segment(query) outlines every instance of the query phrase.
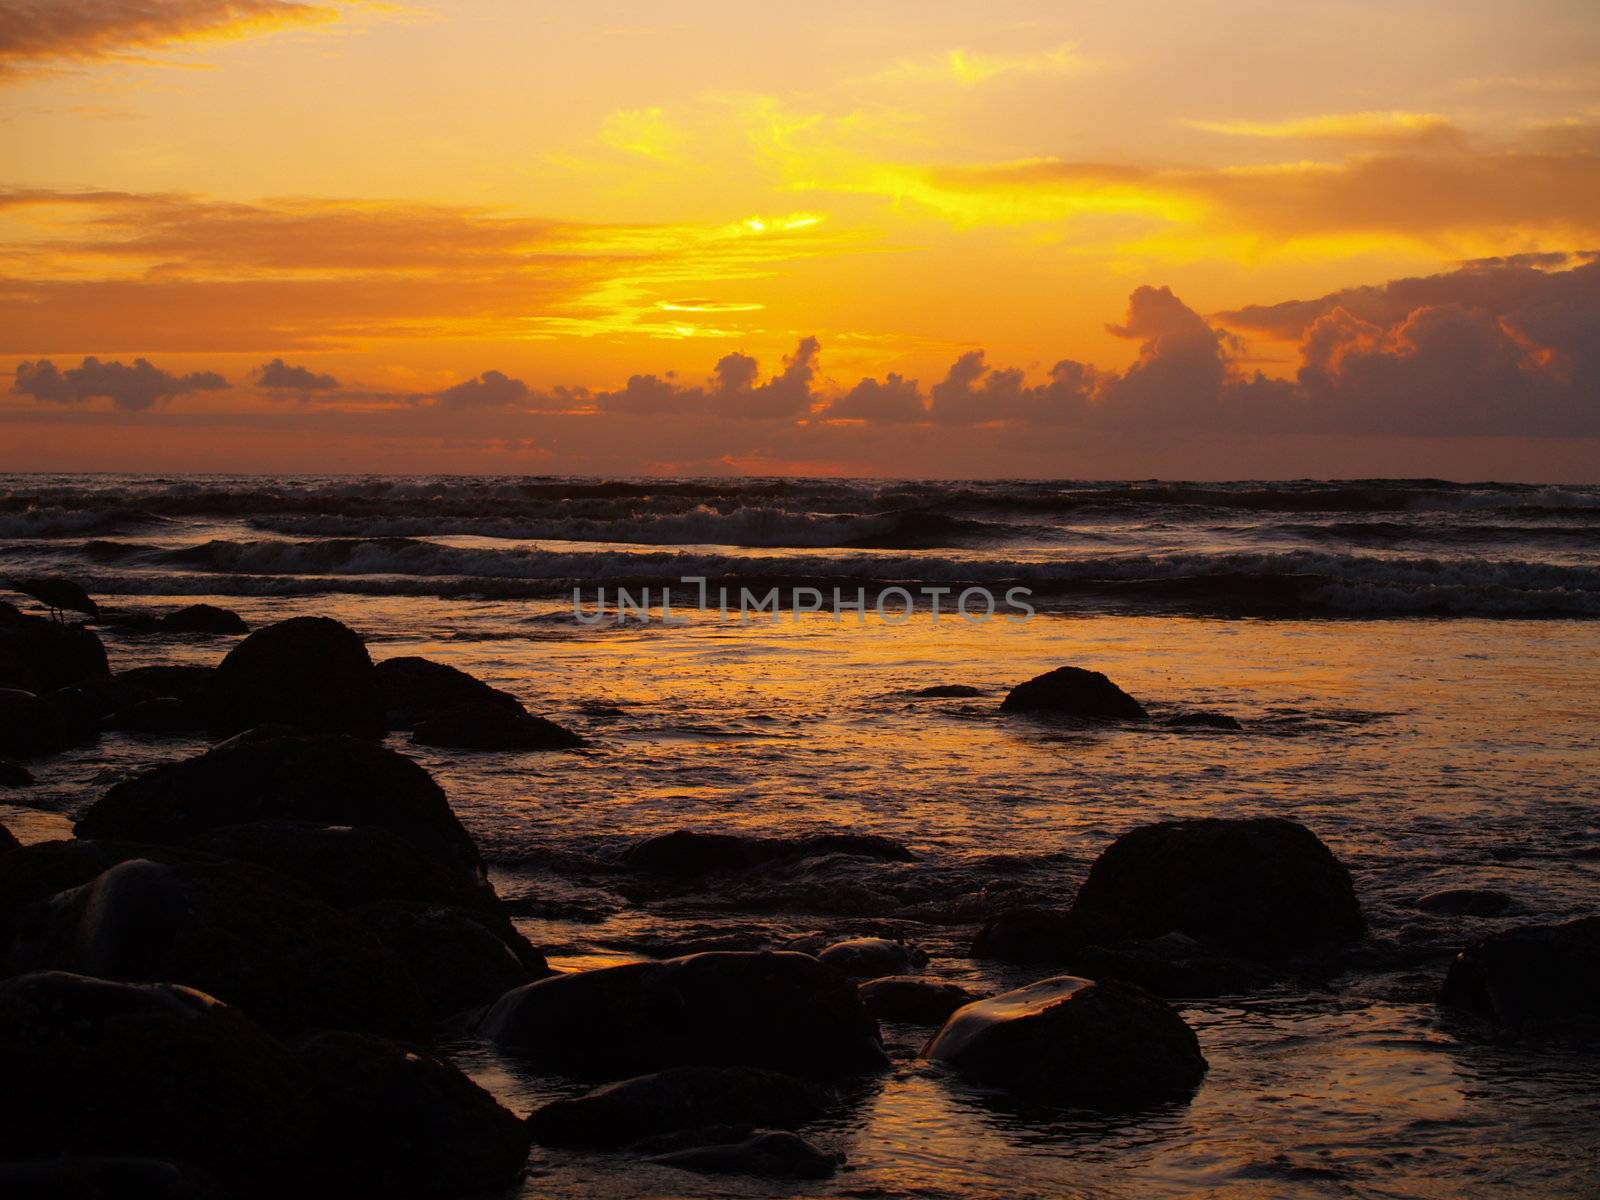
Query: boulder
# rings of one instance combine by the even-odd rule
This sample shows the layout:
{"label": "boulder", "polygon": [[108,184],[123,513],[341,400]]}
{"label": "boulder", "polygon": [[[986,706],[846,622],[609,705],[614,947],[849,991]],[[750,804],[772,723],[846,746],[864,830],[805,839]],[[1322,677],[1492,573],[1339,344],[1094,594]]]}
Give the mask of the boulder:
{"label": "boulder", "polygon": [[873,1022],[851,981],[808,955],[786,952],[710,952],[657,962],[644,962],[549,978],[512,991],[490,1007],[479,1026],[481,1035],[546,1067],[584,1078],[617,1079],[682,1065],[753,1066],[823,1079],[884,1068],[887,1062]]}
{"label": "boulder", "polygon": [[910,695],[917,698],[974,698],[984,695],[982,689],[968,685],[936,685],[913,691]]}
{"label": "boulder", "polygon": [[650,1162],[705,1174],[736,1174],[778,1179],[825,1179],[833,1176],[841,1159],[839,1155],[825,1151],[793,1132],[757,1130],[743,1141],[697,1145],[653,1155]]}
{"label": "boulder", "polygon": [[1073,974],[1100,980],[1114,980],[1134,984],[1164,998],[1205,998],[1245,993],[1273,985],[1279,978],[1262,964],[1211,950],[1196,940],[1177,932],[1150,939],[1106,945],[1090,945],[1067,956],[1067,966]]}
{"label": "boulder", "polygon": [[567,729],[544,718],[519,711],[509,711],[499,704],[472,704],[420,721],[413,730],[412,742],[416,744],[443,748],[488,751],[551,751],[577,748],[585,744],[584,739]]}
{"label": "boulder", "polygon": [[1016,686],[1003,700],[1000,711],[1017,713],[1040,712],[1057,713],[1092,720],[1142,720],[1148,716],[1146,709],[1101,673],[1073,667],[1062,667]]}
{"label": "boulder", "polygon": [[294,1041],[293,1052],[313,1080],[320,1117],[310,1151],[308,1179],[313,1189],[334,1196],[377,1196],[452,1200],[464,1196],[496,1195],[517,1181],[525,1169],[529,1145],[527,1126],[453,1065],[421,1050],[367,1035],[344,1032],[320,1032]]}
{"label": "boulder", "polygon": [[867,1011],[878,1021],[889,1021],[915,1025],[940,1026],[958,1009],[978,999],[976,995],[957,984],[915,976],[888,976],[862,982],[859,991]]}
{"label": "boulder", "polygon": [[22,759],[33,759],[58,753],[93,737],[60,703],[19,689],[0,688],[0,753]]}
{"label": "boulder", "polygon": [[14,835],[4,825],[0,825],[0,856],[20,848],[20,844]]}
{"label": "boulder", "polygon": [[0,788],[24,788],[33,786],[36,782],[31,772],[19,764],[10,760],[0,759]]}
{"label": "boulder", "polygon": [[380,738],[385,731],[382,696],[371,660],[362,639],[342,623],[328,618],[297,617],[259,629],[234,646],[218,667],[209,699],[212,731],[225,736],[268,722],[286,724],[310,733]]}
{"label": "boulder", "polygon": [[131,669],[115,674],[103,688],[103,705],[107,712],[129,707],[142,702],[172,696],[182,700],[197,700],[207,693],[215,676],[215,667],[165,665]]}
{"label": "boulder", "polygon": [[828,1091],[814,1083],[776,1072],[746,1067],[685,1066],[605,1085],[577,1098],[555,1100],[534,1111],[528,1121],[534,1142],[545,1146],[614,1150],[650,1137],[708,1126],[749,1124],[778,1129],[791,1129],[822,1116],[832,1098]]}
{"label": "boulder", "polygon": [[0,687],[17,688],[40,694],[62,687],[91,683],[105,679],[109,674],[105,649],[97,634],[80,624],[62,623],[22,613],[9,603],[0,602]]}
{"label": "boulder", "polygon": [[1222,713],[1202,711],[1175,714],[1168,717],[1163,722],[1166,726],[1178,728],[1196,728],[1229,731],[1243,731],[1243,726],[1236,718]]}
{"label": "boulder", "polygon": [[455,886],[492,896],[477,849],[428,772],[412,760],[368,741],[347,737],[249,737],[222,744],[204,754],[158,767],[116,785],[82,815],[75,828],[79,838],[111,838],[182,846],[222,827],[288,820],[320,826],[378,826],[450,872]]}
{"label": "boulder", "polygon": [[[310,1084],[305,1072],[288,1051],[238,1012],[194,990],[169,984],[128,984],[48,971],[0,981],[0,1061],[5,1062],[8,1116],[0,1125],[0,1159],[26,1159],[74,1155],[148,1157],[197,1164],[229,1187],[229,1194],[281,1195],[290,1190],[311,1129],[304,1100]],[[118,1189],[116,1197],[139,1194]]]}
{"label": "boulder", "polygon": [[867,979],[906,974],[927,964],[929,955],[919,947],[904,941],[883,938],[864,937],[845,940],[828,946],[817,954],[820,961],[852,978]]}
{"label": "boulder", "polygon": [[171,695],[142,701],[113,713],[102,721],[101,728],[107,731],[129,732],[158,735],[177,735],[203,732],[208,724],[204,707]]}
{"label": "boulder", "polygon": [[195,1167],[146,1156],[81,1156],[0,1161],[0,1194],[11,1200],[223,1200],[223,1194],[215,1178]]}
{"label": "boulder", "polygon": [[515,950],[492,929],[481,914],[465,909],[393,901],[359,908],[352,914],[405,968],[412,977],[430,1020],[437,1023],[455,1014],[488,1004],[512,989],[551,973],[538,957],[539,971],[534,975]]}
{"label": "boulder", "polygon": [[229,635],[248,634],[251,630],[241,617],[234,611],[207,604],[195,604],[163,615],[157,623],[162,632],[216,635]]}
{"label": "boulder", "polygon": [[1526,926],[1505,930],[1474,941],[1460,952],[1451,965],[1438,998],[1439,1005],[1469,1011],[1510,1032],[1532,1034],[1576,1032],[1588,1037],[1600,1031],[1600,917],[1590,916],[1559,925]]}
{"label": "boulder", "polygon": [[455,709],[469,706],[499,710],[512,715],[523,713],[525,708],[513,695],[497,689],[456,668],[416,656],[404,656],[379,662],[375,668],[388,726],[391,730],[412,730],[420,723],[446,714]]}
{"label": "boulder", "polygon": [[314,899],[262,873],[247,874],[227,866],[130,859],[22,914],[11,955],[20,970],[59,970],[128,982],[173,981],[219,998],[278,1034],[319,1028],[344,1028],[412,1037],[427,1028],[420,997],[406,968],[365,929]]}
{"label": "boulder", "polygon": [[971,950],[975,957],[1021,963],[1061,965],[1071,952],[1087,944],[1082,921],[1075,918],[1069,910],[1037,906],[1025,906],[1003,911],[980,927]]}
{"label": "boulder", "polygon": [[772,862],[797,861],[825,854],[843,854],[885,861],[908,862],[916,858],[906,847],[877,835],[823,834],[792,838],[768,838],[679,830],[641,840],[626,852],[624,863],[632,871],[687,879],[723,870],[737,870]]}
{"label": "boulder", "polygon": [[1514,903],[1512,897],[1501,891],[1482,889],[1459,888],[1436,891],[1422,897],[1416,902],[1416,907],[1421,911],[1438,915],[1488,917],[1500,916],[1511,909]]}
{"label": "boulder", "polygon": [[1071,976],[1058,976],[963,1007],[951,1016],[923,1049],[924,1058],[945,1064],[975,1082],[1058,1103],[1120,1109],[1186,1097],[1199,1083],[1207,1067],[1194,1033],[1171,1007],[1140,989],[1115,982],[1096,982]]}

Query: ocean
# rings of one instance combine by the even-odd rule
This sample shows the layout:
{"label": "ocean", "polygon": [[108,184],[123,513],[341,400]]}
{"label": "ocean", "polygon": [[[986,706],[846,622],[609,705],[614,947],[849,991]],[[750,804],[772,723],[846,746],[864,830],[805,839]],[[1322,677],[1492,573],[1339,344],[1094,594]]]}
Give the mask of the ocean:
{"label": "ocean", "polygon": [[[150,636],[118,621],[200,601],[233,608],[254,626],[299,614],[334,615],[363,634],[375,659],[420,653],[472,672],[590,740],[578,753],[486,754],[391,743],[433,771],[481,848],[523,931],[563,970],[610,964],[699,945],[869,933],[909,937],[930,952],[929,974],[993,992],[1049,973],[972,958],[971,937],[983,919],[1018,903],[1067,903],[1098,851],[1131,826],[1172,817],[1283,815],[1309,826],[1351,868],[1372,932],[1325,973],[1248,996],[1180,1004],[1212,1067],[1191,1102],[1120,1117],[1016,1107],[915,1060],[924,1031],[886,1026],[895,1069],[849,1094],[841,1116],[810,1134],[849,1162],[833,1181],[784,1184],[702,1179],[617,1156],[535,1150],[527,1197],[727,1196],[998,1197],[1595,1195],[1600,1183],[1600,1058],[1550,1046],[1497,1043],[1432,1003],[1448,961],[1467,939],[1506,925],[1555,921],[1597,911],[1600,882],[1600,488],[1381,480],[1215,483],[745,479],[299,478],[0,475],[0,576],[69,575],[99,598],[113,668],[218,661],[229,639]],[[825,862],[702,893],[642,900],[617,865],[628,845],[673,828],[783,836],[840,831],[880,834],[912,849],[908,863]],[[0,803],[0,820],[26,841],[55,837],[112,782],[205,742],[113,733],[37,766],[41,786]],[[1061,664],[1102,670],[1158,717],[1146,726],[1088,728],[1000,714],[1011,686]],[[517,1112],[572,1089],[464,1039],[451,1054]],[[716,589],[825,595],[821,610],[731,617],[695,606],[689,578]],[[1025,591],[1031,613],[970,619],[924,602],[927,589]],[[1500,889],[1515,906],[1503,917],[1442,916],[1418,910],[1423,894],[1455,886]],[[673,594],[676,619],[593,620],[600,589]],[[1170,727],[1159,718],[1196,709],[1233,715],[1242,731]],[[917,696],[940,685],[965,685],[967,696]],[[835,589],[863,610],[831,611]]]}

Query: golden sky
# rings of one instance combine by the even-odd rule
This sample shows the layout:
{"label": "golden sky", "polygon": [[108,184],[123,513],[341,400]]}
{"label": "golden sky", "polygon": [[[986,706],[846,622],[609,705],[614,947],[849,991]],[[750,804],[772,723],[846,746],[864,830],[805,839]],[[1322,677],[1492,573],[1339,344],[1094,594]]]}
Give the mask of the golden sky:
{"label": "golden sky", "polygon": [[1600,473],[1600,185],[1600,13],[1590,3],[967,2],[548,4],[516,0],[0,0],[0,468],[1083,475],[1436,474],[1570,479]]}

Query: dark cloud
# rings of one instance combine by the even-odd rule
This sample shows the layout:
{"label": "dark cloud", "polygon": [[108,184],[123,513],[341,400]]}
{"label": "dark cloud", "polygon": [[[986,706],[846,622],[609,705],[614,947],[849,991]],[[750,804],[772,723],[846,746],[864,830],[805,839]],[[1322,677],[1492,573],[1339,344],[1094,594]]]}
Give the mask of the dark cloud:
{"label": "dark cloud", "polygon": [[99,397],[109,398],[117,408],[132,411],[146,410],[163,400],[186,393],[227,389],[231,385],[221,376],[212,372],[199,372],[177,376],[155,367],[143,358],[136,358],[131,366],[116,361],[106,362],[88,356],[79,367],[61,371],[49,360],[21,363],[16,371],[12,390],[42,402],[61,404],[75,404]]}
{"label": "dark cloud", "polygon": [[595,393],[594,401],[600,412],[645,416],[661,414],[706,414],[734,420],[792,420],[808,415],[820,399],[812,389],[820,353],[819,339],[809,336],[800,340],[793,355],[785,357],[783,371],[765,382],[759,382],[760,368],[757,359],[739,351],[720,358],[705,386],[681,386],[673,375],[631,375],[622,389]]}
{"label": "dark cloud", "polygon": [[255,377],[258,385],[264,388],[306,391],[327,391],[336,389],[341,385],[333,375],[316,373],[303,366],[286,364],[281,358],[275,358],[258,369]]}
{"label": "dark cloud", "polygon": [[829,406],[826,416],[830,418],[885,423],[904,423],[924,421],[928,416],[925,403],[917,382],[890,372],[882,382],[874,378],[865,378]]}
{"label": "dark cloud", "polygon": [[476,378],[465,381],[437,393],[433,398],[435,403],[445,408],[492,408],[509,409],[530,406],[533,394],[525,382],[507,376],[496,370],[487,370]]}

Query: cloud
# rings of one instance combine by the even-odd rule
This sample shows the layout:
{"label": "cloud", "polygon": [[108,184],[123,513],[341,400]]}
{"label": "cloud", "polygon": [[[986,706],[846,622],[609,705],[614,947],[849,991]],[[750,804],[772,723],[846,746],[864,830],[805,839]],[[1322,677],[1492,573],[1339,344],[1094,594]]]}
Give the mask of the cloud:
{"label": "cloud", "polygon": [[595,393],[595,407],[605,413],[640,415],[685,414],[711,414],[734,420],[793,420],[808,415],[819,399],[812,388],[820,355],[819,339],[810,336],[800,339],[793,354],[785,358],[783,370],[765,382],[759,382],[760,370],[757,359],[741,352],[730,353],[717,362],[712,376],[704,386],[680,386],[674,377],[651,374],[632,374],[622,389]]}
{"label": "cloud", "polygon": [[487,370],[479,376],[443,390],[434,397],[435,403],[446,408],[507,408],[526,407],[532,398],[532,392],[524,381],[508,377],[498,370]]}
{"label": "cloud", "polygon": [[131,411],[146,410],[163,400],[187,393],[227,389],[231,385],[221,376],[212,372],[198,372],[179,377],[157,368],[143,358],[138,358],[129,366],[117,361],[104,362],[88,356],[79,367],[61,371],[49,360],[21,363],[16,370],[12,390],[42,402],[57,404],[78,404],[97,397],[109,398],[116,408]]}
{"label": "cloud", "polygon": [[120,56],[132,51],[200,38],[239,38],[287,26],[327,21],[337,16],[336,10],[326,5],[279,0],[89,0],[0,0],[0,81],[22,68],[52,61],[88,61]]}
{"label": "cloud", "polygon": [[901,84],[909,82],[951,83],[963,87],[975,87],[1004,77],[1059,76],[1079,74],[1090,68],[1089,64],[1073,43],[1068,42],[1046,50],[1013,54],[984,52],[958,48],[932,58],[900,61],[874,77],[870,82]]}
{"label": "cloud", "polygon": [[325,391],[337,389],[341,384],[333,375],[316,373],[303,366],[290,366],[281,358],[275,358],[258,369],[255,376],[258,386],[271,389],[284,389],[304,391]]}
{"label": "cloud", "polygon": [[1401,111],[1366,111],[1272,121],[1214,121],[1186,120],[1181,123],[1195,129],[1230,136],[1262,139],[1363,144],[1420,144],[1443,145],[1463,141],[1463,131],[1449,119],[1438,114]]}
{"label": "cloud", "polygon": [[928,419],[926,405],[916,380],[907,379],[890,372],[882,382],[874,378],[864,378],[829,406],[825,416],[831,419],[854,420],[882,423],[899,423],[916,422]]}

